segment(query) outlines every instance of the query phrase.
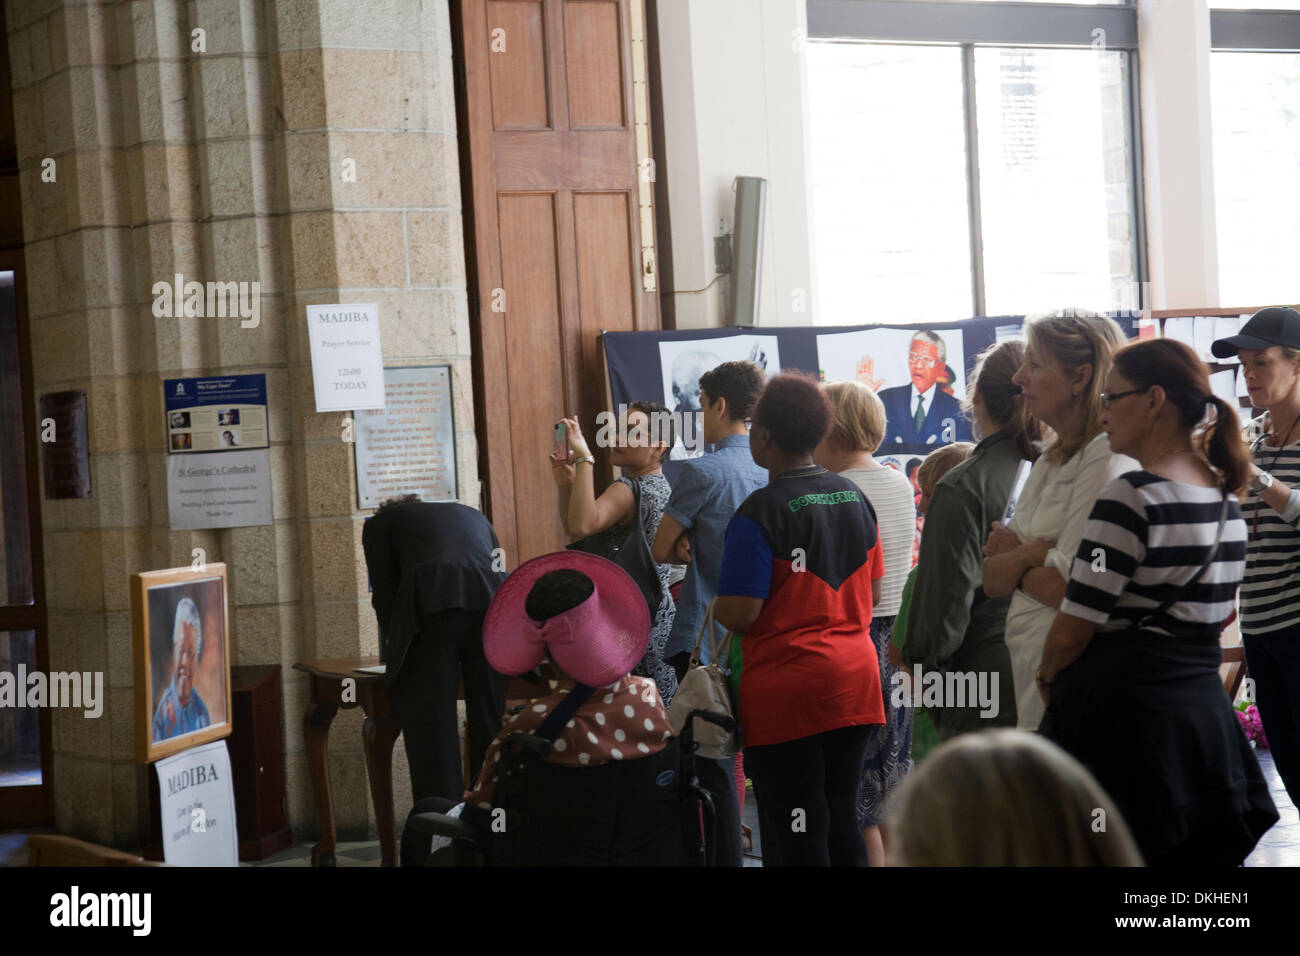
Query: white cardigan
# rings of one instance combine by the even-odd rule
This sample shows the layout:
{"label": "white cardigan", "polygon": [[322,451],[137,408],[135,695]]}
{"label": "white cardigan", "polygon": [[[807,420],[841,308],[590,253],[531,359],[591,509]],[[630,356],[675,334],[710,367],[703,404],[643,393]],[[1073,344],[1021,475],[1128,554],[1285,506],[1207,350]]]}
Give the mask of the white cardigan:
{"label": "white cardigan", "polygon": [[[1041,537],[1055,541],[1047,555],[1044,566],[1056,569],[1068,582],[1071,566],[1082,537],[1083,529],[1101,489],[1115,477],[1141,467],[1133,458],[1111,453],[1108,437],[1103,431],[1062,466],[1048,461],[1045,455],[1035,461],[1009,526],[1023,542]],[[1010,652],[1017,703],[1018,728],[1036,731],[1045,712],[1034,675],[1041,662],[1046,637],[1059,608],[1044,605],[1017,587],[1006,617],[1006,642]]]}

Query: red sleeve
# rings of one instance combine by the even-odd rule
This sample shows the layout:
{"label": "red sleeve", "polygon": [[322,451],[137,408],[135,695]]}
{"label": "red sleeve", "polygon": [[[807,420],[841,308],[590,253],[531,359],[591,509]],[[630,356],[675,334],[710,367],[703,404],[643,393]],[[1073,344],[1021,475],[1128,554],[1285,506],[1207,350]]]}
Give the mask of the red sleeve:
{"label": "red sleeve", "polygon": [[881,539],[879,535],[875,544],[869,553],[869,562],[871,567],[870,580],[877,580],[884,577],[885,572]]}

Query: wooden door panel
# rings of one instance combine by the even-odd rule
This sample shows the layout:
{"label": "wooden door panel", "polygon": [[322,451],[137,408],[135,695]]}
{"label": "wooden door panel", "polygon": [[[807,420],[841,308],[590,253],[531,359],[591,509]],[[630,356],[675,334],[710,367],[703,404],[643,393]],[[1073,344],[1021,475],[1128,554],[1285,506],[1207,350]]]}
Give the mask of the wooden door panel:
{"label": "wooden door panel", "polygon": [[498,130],[517,129],[538,130],[551,128],[548,91],[547,44],[544,7],[541,0],[490,0],[487,6],[489,28],[487,61],[490,68],[493,127]]}
{"label": "wooden door panel", "polygon": [[603,361],[598,339],[600,331],[631,331],[635,326],[635,282],[639,281],[628,244],[628,236],[632,226],[632,212],[628,193],[577,193],[573,195],[575,245],[580,325],[579,366],[582,370],[579,404],[593,419],[584,423],[589,435],[595,435],[594,413],[604,408],[606,398]]}
{"label": "wooden door panel", "polygon": [[[453,0],[457,46],[466,67],[457,113],[462,125],[465,189],[477,310],[473,316],[476,407],[489,512],[511,565],[564,544],[553,480],[545,456],[554,419],[564,412],[575,415],[594,439],[593,421],[605,402],[604,368],[596,337],[600,331],[660,327],[657,296],[644,288],[640,267],[643,231],[638,176],[638,114],[633,104],[631,10],[631,0]],[[497,289],[505,290],[505,315],[492,311]],[[608,468],[600,468],[598,485],[608,479]]]}
{"label": "wooden door panel", "polygon": [[566,411],[566,346],[562,332],[558,277],[557,220],[554,195],[500,195],[499,200],[500,243],[503,287],[506,291],[505,333],[506,353],[505,385],[509,407],[516,532],[521,556],[551,551],[563,530],[556,502],[556,490],[547,458],[554,421]]}
{"label": "wooden door panel", "polygon": [[625,99],[625,77],[623,71],[621,16],[617,0],[566,0],[564,5],[566,70],[570,130],[621,129],[626,128]]}
{"label": "wooden door panel", "polygon": [[549,136],[515,131],[499,133],[494,139],[494,156],[501,181],[518,190],[575,189],[630,190],[628,163],[628,134],[614,131],[599,131],[567,136]]}

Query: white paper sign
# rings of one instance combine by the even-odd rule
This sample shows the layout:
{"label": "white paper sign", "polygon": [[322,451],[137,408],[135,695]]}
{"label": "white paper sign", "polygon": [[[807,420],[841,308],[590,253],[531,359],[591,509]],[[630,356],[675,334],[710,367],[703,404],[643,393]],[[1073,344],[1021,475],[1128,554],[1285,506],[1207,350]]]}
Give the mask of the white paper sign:
{"label": "white paper sign", "polygon": [[1164,333],[1165,337],[1174,339],[1195,349],[1194,317],[1186,316],[1169,317],[1165,321]]}
{"label": "white paper sign", "polygon": [[356,467],[359,507],[376,508],[386,497],[414,492],[427,501],[454,501],[457,497],[451,378],[449,366],[385,368],[387,402],[383,410],[358,411],[355,416]]}
{"label": "white paper sign", "polygon": [[157,761],[155,765],[159,783],[164,859],[171,866],[238,866],[238,842],[230,762],[225,740],[218,740]]}
{"label": "white paper sign", "polygon": [[1193,318],[1193,336],[1194,342],[1193,346],[1201,360],[1207,362],[1216,362],[1212,352],[1212,344],[1215,338],[1215,319],[1211,317],[1198,317]]}
{"label": "white paper sign", "polygon": [[171,530],[192,530],[267,525],[272,523],[270,466],[268,449],[239,452],[217,452],[167,456],[169,513]]}
{"label": "white paper sign", "polygon": [[377,304],[330,304],[306,306],[317,412],[384,408],[384,377]]}
{"label": "white paper sign", "polygon": [[1239,404],[1237,396],[1236,369],[1229,369],[1210,374],[1210,380],[1213,393],[1234,409],[1239,409]]}
{"label": "white paper sign", "polygon": [[[1239,332],[1241,323],[1236,316],[1216,317],[1214,321],[1215,325],[1214,336],[1215,340],[1236,336]],[[1239,356],[1235,355],[1223,358],[1213,357],[1212,361],[1224,364],[1239,363]]]}

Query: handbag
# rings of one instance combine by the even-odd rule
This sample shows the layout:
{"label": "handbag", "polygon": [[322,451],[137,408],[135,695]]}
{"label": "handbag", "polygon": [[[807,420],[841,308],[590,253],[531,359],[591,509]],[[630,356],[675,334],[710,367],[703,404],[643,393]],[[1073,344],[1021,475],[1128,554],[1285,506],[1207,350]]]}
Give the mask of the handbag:
{"label": "handbag", "polygon": [[[1055,683],[1060,685],[1053,690],[1050,702],[1039,725],[1038,732],[1059,743],[1063,742],[1069,732],[1062,717],[1061,701],[1063,691],[1068,694],[1071,677],[1077,677],[1082,671],[1077,665],[1091,652],[1096,652],[1096,644],[1090,641],[1080,658],[1060,670],[1056,676]],[[1156,618],[1162,616],[1189,591],[1211,565],[1220,549],[1229,508],[1229,497],[1225,495],[1221,508],[1218,527],[1206,560],[1172,598],[1143,615],[1128,630],[1141,632]]]}
{"label": "handbag", "polygon": [[658,609],[663,599],[664,593],[658,570],[645,530],[641,515],[641,487],[639,479],[633,478],[631,482],[634,496],[634,521],[625,539],[619,544],[611,546],[607,535],[603,532],[588,536],[567,545],[567,549],[595,554],[610,559],[628,573],[641,591],[649,609],[652,626]]}
{"label": "handbag", "polygon": [[[668,711],[669,722],[675,736],[680,734],[690,713],[696,710],[710,711],[735,717],[727,675],[717,662],[728,657],[733,636],[730,632],[720,645],[715,643],[714,605],[711,601],[704,615],[691,656],[688,669],[679,684]],[[694,730],[699,755],[713,759],[730,758],[741,748],[738,730],[729,731],[705,721],[697,721]],[[712,658],[708,665],[701,664],[700,649],[707,633]]]}

